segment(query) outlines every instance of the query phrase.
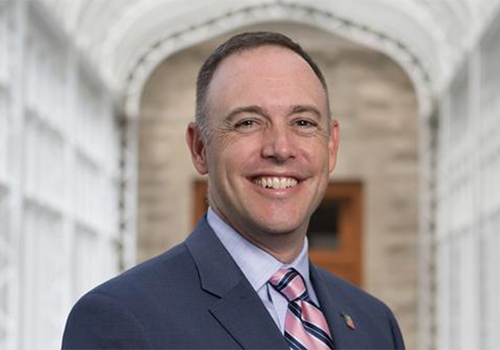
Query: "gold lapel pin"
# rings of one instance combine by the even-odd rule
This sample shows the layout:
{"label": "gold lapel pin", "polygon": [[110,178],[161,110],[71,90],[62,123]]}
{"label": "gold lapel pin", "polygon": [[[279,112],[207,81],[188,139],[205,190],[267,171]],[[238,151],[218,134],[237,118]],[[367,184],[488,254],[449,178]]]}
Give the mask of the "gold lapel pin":
{"label": "gold lapel pin", "polygon": [[343,317],[346,324],[350,329],[355,330],[356,328],[355,324],[351,316],[345,313],[342,313],[342,317]]}

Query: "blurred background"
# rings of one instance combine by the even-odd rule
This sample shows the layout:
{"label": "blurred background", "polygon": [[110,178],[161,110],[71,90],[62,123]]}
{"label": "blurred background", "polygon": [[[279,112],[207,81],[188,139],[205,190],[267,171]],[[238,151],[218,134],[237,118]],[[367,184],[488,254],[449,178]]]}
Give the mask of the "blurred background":
{"label": "blurred background", "polygon": [[0,349],[59,349],[65,320],[72,305],[83,293],[112,276],[183,241],[205,210],[206,179],[194,172],[184,139],[187,123],[193,120],[196,73],[203,62],[216,46],[235,33],[251,30],[272,30],[287,34],[300,43],[322,67],[329,85],[333,115],[341,125],[340,159],[320,208],[312,218],[309,233],[310,259],[386,301],[398,317],[409,349],[500,349],[500,184],[500,1],[496,0],[206,0],[200,1],[169,0],[0,0]]}

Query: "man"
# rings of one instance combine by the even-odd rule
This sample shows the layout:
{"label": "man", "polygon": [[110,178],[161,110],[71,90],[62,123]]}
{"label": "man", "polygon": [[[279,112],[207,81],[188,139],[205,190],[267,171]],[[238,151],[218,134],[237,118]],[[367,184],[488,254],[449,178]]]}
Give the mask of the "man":
{"label": "man", "polygon": [[77,303],[69,317],[63,341],[63,348],[150,349],[404,349],[402,337],[392,313],[383,303],[325,271],[308,263],[306,234],[310,217],[323,198],[330,173],[334,170],[339,142],[339,125],[330,116],[327,88],[322,72],[302,48],[285,36],[276,33],[258,32],[237,35],[219,47],[206,61],[200,71],[197,83],[196,122],[189,125],[186,136],[194,166],[200,174],[208,174],[210,210],[187,240],[171,250],[94,289]]}

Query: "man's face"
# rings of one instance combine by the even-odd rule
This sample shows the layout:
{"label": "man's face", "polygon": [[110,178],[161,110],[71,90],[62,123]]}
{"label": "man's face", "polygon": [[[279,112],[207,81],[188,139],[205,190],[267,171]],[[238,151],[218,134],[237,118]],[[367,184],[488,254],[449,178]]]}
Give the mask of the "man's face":
{"label": "man's face", "polygon": [[214,210],[239,232],[258,241],[262,235],[305,234],[310,217],[323,198],[329,175],[335,165],[338,142],[338,126],[335,121],[329,129],[326,94],[319,80],[305,60],[290,50],[272,46],[265,46],[228,56],[218,67],[209,86],[208,100],[209,110],[209,141],[203,140],[195,126],[191,125],[187,135],[195,166],[200,173],[209,173],[209,201]]}

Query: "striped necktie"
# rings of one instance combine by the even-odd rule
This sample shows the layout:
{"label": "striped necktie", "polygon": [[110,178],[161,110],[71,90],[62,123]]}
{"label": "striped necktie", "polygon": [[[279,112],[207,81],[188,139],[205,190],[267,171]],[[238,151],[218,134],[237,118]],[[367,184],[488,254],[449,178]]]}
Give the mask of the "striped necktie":
{"label": "striped necktie", "polygon": [[273,287],[289,301],[288,308],[285,319],[285,337],[288,344],[292,350],[326,350],[333,349],[333,344],[327,322],[322,312],[313,302],[310,298],[302,276],[294,268],[282,268],[273,275],[269,281]]}

